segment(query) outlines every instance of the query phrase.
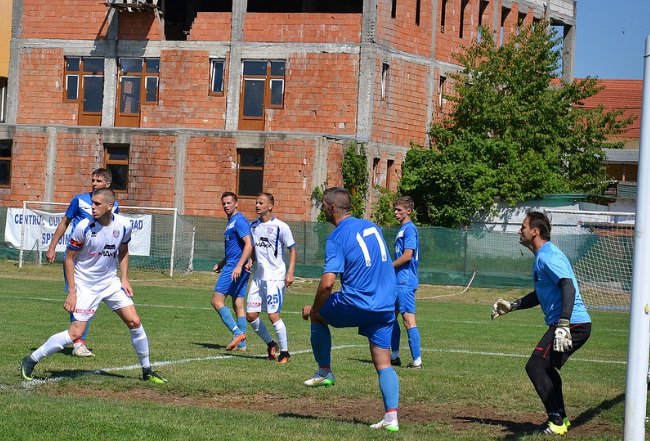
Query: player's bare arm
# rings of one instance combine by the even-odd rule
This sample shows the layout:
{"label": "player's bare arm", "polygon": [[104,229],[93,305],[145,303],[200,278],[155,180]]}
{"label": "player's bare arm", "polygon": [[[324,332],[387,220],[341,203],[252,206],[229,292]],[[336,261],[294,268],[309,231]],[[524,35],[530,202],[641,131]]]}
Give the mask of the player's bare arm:
{"label": "player's bare arm", "polygon": [[52,239],[48,247],[46,255],[47,260],[49,263],[53,263],[55,259],[56,255],[56,246],[59,241],[64,234],[67,228],[71,221],[67,216],[63,216],[63,217],[56,228]]}
{"label": "player's bare arm", "polygon": [[71,314],[74,310],[76,305],[76,286],[74,278],[74,263],[78,253],[76,250],[68,249],[65,259],[64,264],[64,270],[65,276],[68,286],[68,293],[64,303],[64,309]]}
{"label": "player's bare arm", "polygon": [[252,253],[253,248],[251,242],[251,236],[247,235],[242,238],[244,242],[244,247],[242,251],[242,254],[237,264],[232,272],[232,280],[238,280],[241,275],[244,266],[249,259]]}
{"label": "player's bare arm", "polygon": [[121,284],[123,289],[127,296],[132,297],[134,293],[128,278],[128,267],[129,255],[128,244],[121,244],[119,250],[119,265],[121,277]]}
{"label": "player's bare arm", "polygon": [[410,262],[413,256],[413,249],[410,249],[406,248],[400,257],[393,262],[393,266],[394,268],[398,268]]}
{"label": "player's bare arm", "polygon": [[289,263],[285,278],[285,284],[288,288],[294,281],[294,276],[297,254],[296,248],[295,246],[289,249]]}

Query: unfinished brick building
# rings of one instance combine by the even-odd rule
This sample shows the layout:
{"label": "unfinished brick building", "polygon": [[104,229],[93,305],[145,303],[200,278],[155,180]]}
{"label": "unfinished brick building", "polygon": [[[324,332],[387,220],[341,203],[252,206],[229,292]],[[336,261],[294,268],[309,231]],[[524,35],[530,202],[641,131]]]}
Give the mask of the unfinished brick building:
{"label": "unfinished brick building", "polygon": [[411,143],[426,144],[426,128],[445,112],[446,75],[458,69],[453,54],[476,38],[479,24],[491,27],[501,42],[523,25],[545,18],[563,29],[563,76],[571,79],[575,36],[575,0],[236,0],[232,1],[168,0],[48,1],[14,0],[6,122],[0,125],[0,206],[18,207],[24,199],[67,202],[72,195],[88,187],[90,170],[108,165],[115,172],[114,186],[123,205],[178,207],[181,213],[198,216],[224,216],[218,205],[220,193],[228,189],[242,195],[241,210],[253,216],[255,194],[262,190],[273,192],[279,202],[276,214],[290,221],[310,221],[316,216],[309,197],[316,186],[341,184],[341,162],[345,147],[352,142],[365,146],[372,185],[396,190],[403,158]]}

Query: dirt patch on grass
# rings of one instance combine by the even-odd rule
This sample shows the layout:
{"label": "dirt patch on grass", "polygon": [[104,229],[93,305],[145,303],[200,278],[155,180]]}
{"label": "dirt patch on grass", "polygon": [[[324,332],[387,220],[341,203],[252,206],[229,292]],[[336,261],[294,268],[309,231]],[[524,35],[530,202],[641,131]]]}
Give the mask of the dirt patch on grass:
{"label": "dirt patch on grass", "polygon": [[[290,417],[310,419],[326,419],[367,424],[375,423],[384,414],[380,399],[373,401],[349,399],[337,399],[324,402],[317,397],[284,397],[267,394],[246,395],[226,394],[214,396],[188,396],[178,395],[162,390],[143,387],[126,391],[116,391],[85,389],[57,389],[60,394],[68,396],[100,398],[106,400],[139,402],[219,409],[238,409],[272,413],[282,417]],[[544,421],[543,413],[520,413],[509,415],[498,414],[491,406],[457,406],[408,403],[400,405],[399,416],[401,425],[415,424],[419,425],[436,424],[444,424],[459,432],[471,430],[487,430],[496,435],[506,435],[534,433]],[[616,433],[619,429],[611,424],[586,420],[586,418],[579,417],[572,422],[571,433],[577,435],[586,435],[604,433]]]}

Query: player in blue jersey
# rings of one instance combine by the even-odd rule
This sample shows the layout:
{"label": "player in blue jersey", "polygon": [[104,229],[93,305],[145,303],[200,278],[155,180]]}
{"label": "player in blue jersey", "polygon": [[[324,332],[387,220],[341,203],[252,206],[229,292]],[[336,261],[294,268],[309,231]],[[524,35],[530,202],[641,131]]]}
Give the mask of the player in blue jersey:
{"label": "player in blue jersey", "polygon": [[[244,302],[248,280],[250,275],[245,266],[252,253],[252,245],[250,233],[250,224],[244,215],[238,211],[238,200],[237,195],[231,192],[223,192],[221,199],[223,209],[227,216],[227,225],[224,232],[225,248],[225,257],[213,267],[213,271],[221,273],[215,286],[211,302],[226,327],[233,333],[233,337],[226,350],[246,351],[246,329],[247,323]],[[232,303],[236,316],[236,322],[225,303],[225,296],[232,296]]]}
{"label": "player in blue jersey", "polygon": [[[385,413],[381,422],[371,425],[372,429],[383,429],[393,432],[399,430],[397,411],[399,399],[399,379],[390,361],[392,327],[395,320],[396,284],[395,274],[385,241],[378,226],[367,220],[358,219],[351,216],[351,197],[346,189],[339,187],[325,189],[323,197],[323,210],[327,220],[336,226],[326,241],[324,272],[318,286],[313,305],[303,307],[302,313],[304,320],[311,319],[311,344],[318,369],[312,377],[303,383],[308,387],[331,386],[336,382],[331,369],[331,336],[328,324],[336,328],[357,327],[359,334],[368,337],[372,361],[378,375],[379,387],[382,394]],[[341,275],[341,291],[332,293],[337,274]]]}
{"label": "player in blue jersey", "polygon": [[531,250],[535,256],[532,268],[532,275],[534,282],[534,291],[519,299],[512,301],[498,299],[493,306],[491,317],[494,319],[514,310],[525,309],[540,305],[542,309],[548,329],[535,348],[526,365],[526,371],[545,407],[548,416],[548,420],[540,433],[551,435],[565,435],[571,424],[566,414],[562,388],[562,382],[559,371],[573,353],[585,344],[591,333],[591,320],[582,299],[574,272],[567,258],[560,249],[550,242],[551,227],[548,218],[542,213],[529,210],[519,232],[520,243]]}
{"label": "player in blue jersey", "polygon": [[[411,197],[404,196],[396,199],[393,205],[395,217],[401,226],[395,241],[395,254],[396,260],[392,262],[396,273],[397,285],[397,300],[396,309],[402,316],[403,322],[407,332],[409,346],[413,361],[407,365],[407,368],[422,368],[420,335],[415,316],[416,312],[415,294],[418,287],[419,241],[418,230],[410,218],[414,208],[414,203]],[[391,364],[395,366],[401,366],[399,347],[401,334],[399,324],[397,320],[393,326]]]}
{"label": "player in blue jersey", "polygon": [[[84,219],[75,226],[68,242],[64,265],[66,279],[68,286],[68,293],[63,308],[74,316],[75,320],[71,322],[68,329],[53,335],[42,345],[31,354],[24,357],[21,363],[21,375],[26,380],[32,380],[35,366],[43,358],[59,351],[81,336],[87,322],[94,314],[100,302],[104,302],[111,310],[115,311],[129,329],[132,343],[142,368],[143,380],[162,385],[168,381],[152,369],[149,357],[149,342],[132,300],[133,290],[128,277],[128,244],[131,238],[131,225],[128,219],[112,212],[116,197],[111,189],[103,188],[95,191],[91,199],[92,209],[92,219]],[[117,273],[118,264],[120,271],[119,279]]]}
{"label": "player in blue jersey", "polygon": [[[281,363],[287,363],[290,359],[286,326],[280,314],[282,311],[285,289],[293,283],[297,252],[295,242],[290,227],[284,222],[273,216],[274,196],[270,193],[259,193],[256,199],[256,211],[259,217],[251,223],[250,227],[256,264],[247,300],[246,312],[248,320],[255,333],[261,337],[267,345],[267,359]],[[278,343],[273,340],[264,323],[259,317],[261,311],[266,311],[277,335]],[[283,253],[285,248],[289,250],[289,265],[286,269]]]}
{"label": "player in blue jersey", "polygon": [[[48,261],[52,264],[55,260],[56,254],[56,246],[64,235],[68,225],[72,224],[72,230],[82,219],[92,219],[92,213],[91,208],[92,204],[91,199],[93,192],[102,188],[109,188],[112,181],[112,175],[111,171],[105,168],[98,168],[93,171],[91,177],[91,182],[92,192],[88,192],[75,195],[72,199],[60,223],[58,224],[48,248],[46,256]],[[90,318],[87,323],[84,331],[80,338],[74,341],[72,354],[81,357],[91,357],[95,355],[87,348],[86,342],[89,331],[92,318]],[[115,200],[113,211],[119,213],[118,203]],[[68,291],[67,283],[64,283],[64,291]],[[73,314],[70,314],[70,321],[74,320]]]}

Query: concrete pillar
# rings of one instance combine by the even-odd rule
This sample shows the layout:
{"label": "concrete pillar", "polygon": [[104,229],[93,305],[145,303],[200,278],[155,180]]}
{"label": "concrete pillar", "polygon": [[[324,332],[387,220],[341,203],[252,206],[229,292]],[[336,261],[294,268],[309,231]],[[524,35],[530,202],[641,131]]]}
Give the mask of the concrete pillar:
{"label": "concrete pillar", "polygon": [[357,123],[356,138],[360,141],[365,142],[369,141],[372,127],[374,94],[375,77],[377,73],[376,69],[377,53],[374,41],[375,41],[377,21],[377,0],[363,0],[363,9],[362,35],[360,48],[359,71],[359,78],[357,110]]}
{"label": "concrete pillar", "polygon": [[228,62],[227,103],[225,126],[225,130],[238,130],[240,88],[242,74],[241,63],[241,45],[243,37],[243,26],[247,8],[247,0],[238,0],[233,2],[232,6],[230,55]]}
{"label": "concrete pillar", "polygon": [[23,14],[23,0],[13,0],[12,9],[12,28],[10,46],[9,75],[8,74],[6,120],[6,124],[16,124],[19,95],[20,61],[21,53],[22,18]]}

